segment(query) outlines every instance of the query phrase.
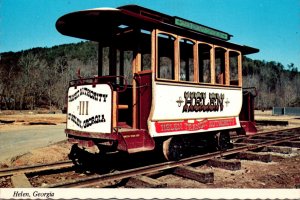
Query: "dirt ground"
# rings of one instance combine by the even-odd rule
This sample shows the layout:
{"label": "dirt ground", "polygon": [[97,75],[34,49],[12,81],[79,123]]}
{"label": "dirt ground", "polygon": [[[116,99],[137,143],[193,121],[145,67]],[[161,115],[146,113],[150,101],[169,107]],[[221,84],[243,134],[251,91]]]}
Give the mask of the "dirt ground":
{"label": "dirt ground", "polygon": [[44,110],[46,111],[0,111],[0,131],[1,129],[14,128],[22,128],[23,125],[30,125],[31,123],[58,124],[62,123],[66,123],[66,115],[58,111],[48,111]]}
{"label": "dirt ground", "polygon": [[[38,126],[34,125],[29,124],[42,124],[49,125],[47,124],[57,125],[66,124],[66,115],[58,112],[52,111],[50,114],[49,111],[21,111],[0,111],[0,133],[3,134],[7,131],[17,131],[21,130],[25,128],[32,127],[33,131]],[[7,167],[12,167],[17,166],[38,164],[47,163],[64,160],[66,160],[69,152],[70,144],[65,141],[51,145],[40,148],[34,149],[28,152],[23,152],[22,154],[9,158],[4,161],[0,162],[0,168]]]}
{"label": "dirt ground", "polygon": [[[295,154],[281,158],[277,156],[269,163],[265,163],[254,161],[242,161],[242,169],[237,171],[230,171],[219,169],[214,169],[215,176],[215,180],[213,184],[203,184],[173,175],[169,175],[158,178],[160,180],[168,183],[169,187],[178,188],[294,188],[300,186],[300,170],[299,166],[300,162],[300,154]],[[12,167],[16,166],[29,165],[40,163],[47,163],[65,160],[70,150],[70,145],[65,141],[48,146],[35,149],[18,156],[9,159],[1,163],[0,164],[0,168]],[[30,112],[14,113],[6,113],[0,112],[0,120],[13,120],[14,122],[10,124],[0,124],[0,130],[15,129],[20,129],[25,126],[27,126],[32,122],[49,122],[57,124],[65,123],[67,117],[63,114],[35,113]],[[256,111],[256,120],[282,120],[289,121],[289,126],[284,127],[287,128],[300,126],[300,121],[299,117],[291,116],[272,116],[271,111],[260,112],[262,111]],[[265,131],[283,128],[280,126],[276,126],[274,127],[259,127],[260,131]],[[211,168],[204,166],[197,167],[202,170],[212,170]]]}
{"label": "dirt ground", "polygon": [[196,167],[197,170],[210,172],[209,171],[214,172],[214,182],[212,183],[205,184],[192,180],[173,175],[167,175],[159,178],[158,180],[168,184],[168,187],[175,188],[250,188],[255,189],[266,188],[270,189],[274,188],[278,189],[283,188],[295,188],[300,186],[300,171],[299,167],[300,161],[300,154],[285,158],[279,158],[273,159],[273,161],[269,163],[265,163],[257,161],[251,161],[241,160],[241,169],[236,171],[231,171],[223,169],[217,168],[212,168],[205,165],[203,166]]}

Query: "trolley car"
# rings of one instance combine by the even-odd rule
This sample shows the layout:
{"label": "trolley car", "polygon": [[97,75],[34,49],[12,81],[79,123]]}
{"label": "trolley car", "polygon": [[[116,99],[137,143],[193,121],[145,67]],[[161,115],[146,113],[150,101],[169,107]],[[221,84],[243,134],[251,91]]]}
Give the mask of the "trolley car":
{"label": "trolley car", "polygon": [[100,8],[80,11],[64,15],[57,20],[56,27],[61,34],[74,37],[98,42],[99,46],[98,55],[98,75],[93,77],[85,78],[80,77],[70,82],[68,93],[67,118],[67,123],[65,131],[69,141],[82,148],[88,149],[96,147],[101,153],[112,152],[126,152],[130,154],[160,148],[166,159],[172,160],[181,158],[187,146],[207,145],[225,149],[229,144],[229,131],[240,128],[239,116],[242,106],[242,56],[258,52],[258,49],[228,42],[232,35],[216,29],[178,17],[168,15],[135,5],[127,5],[116,8]]}

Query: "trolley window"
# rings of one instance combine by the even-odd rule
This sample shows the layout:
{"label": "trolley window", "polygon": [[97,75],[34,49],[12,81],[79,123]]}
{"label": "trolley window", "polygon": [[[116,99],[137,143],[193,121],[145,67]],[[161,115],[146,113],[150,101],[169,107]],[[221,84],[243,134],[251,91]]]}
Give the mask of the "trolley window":
{"label": "trolley window", "polygon": [[222,48],[218,47],[216,47],[215,50],[215,78],[216,84],[225,84],[225,56],[226,50]]}
{"label": "trolley window", "polygon": [[102,60],[99,60],[99,64],[101,61],[102,65],[101,72],[103,72],[99,75],[107,76],[105,75],[109,75],[109,49],[111,48],[107,47],[102,47],[104,48],[99,49],[99,54],[100,52],[99,59],[103,59]]}
{"label": "trolley window", "polygon": [[193,52],[193,48],[194,44],[192,41],[185,39],[181,39],[180,42],[180,80],[185,81],[194,81],[194,65]]}
{"label": "trolley window", "polygon": [[158,53],[157,51],[158,59],[158,68],[157,72],[158,74],[158,78],[174,80],[175,79],[174,66],[174,49],[175,37],[168,35],[164,33],[159,33],[158,36]]}
{"label": "trolley window", "polygon": [[140,48],[142,60],[141,66],[141,70],[150,70],[151,68],[151,32],[146,30],[141,30],[141,37]]}
{"label": "trolley window", "polygon": [[[123,25],[118,27],[118,28],[114,35],[112,35],[113,40],[107,46],[100,47],[99,52],[99,67],[100,71],[99,75],[106,76],[108,75],[113,76],[124,76],[127,81],[127,84],[131,85],[133,80],[133,76],[136,71],[151,69],[151,32],[146,30],[140,29],[134,29],[128,26]],[[139,54],[141,55],[141,59],[137,59]],[[98,44],[101,45],[101,43]]]}
{"label": "trolley window", "polygon": [[239,63],[238,61],[240,53],[234,51],[230,51],[229,54],[230,71],[229,69],[230,73],[230,85],[239,85],[238,72],[239,74],[239,66],[238,68]]}
{"label": "trolley window", "polygon": [[199,43],[198,46],[199,68],[199,82],[204,83],[211,83],[211,52],[212,48],[210,45],[202,43]]}

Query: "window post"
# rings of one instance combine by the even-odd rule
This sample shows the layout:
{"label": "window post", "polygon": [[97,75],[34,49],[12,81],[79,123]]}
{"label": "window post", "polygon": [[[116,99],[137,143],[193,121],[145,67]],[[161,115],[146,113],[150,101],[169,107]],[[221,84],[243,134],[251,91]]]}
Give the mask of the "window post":
{"label": "window post", "polygon": [[239,87],[242,87],[242,56],[240,52],[239,51],[238,60],[238,83]]}
{"label": "window post", "polygon": [[198,52],[199,54],[198,50],[199,52],[198,44],[195,40],[194,42],[193,50],[194,68],[194,83],[199,83],[199,59]]}
{"label": "window post", "polygon": [[215,84],[216,83],[215,80],[215,46],[213,46],[210,51],[210,60],[211,76],[211,84]]}
{"label": "window post", "polygon": [[174,75],[175,81],[179,81],[180,80],[179,76],[180,78],[180,72],[179,67],[180,69],[180,46],[179,48],[180,44],[180,37],[176,36],[176,38],[174,42]]}
{"label": "window post", "polygon": [[229,86],[230,84],[230,74],[229,59],[229,51],[230,50],[226,49],[225,56],[225,85]]}

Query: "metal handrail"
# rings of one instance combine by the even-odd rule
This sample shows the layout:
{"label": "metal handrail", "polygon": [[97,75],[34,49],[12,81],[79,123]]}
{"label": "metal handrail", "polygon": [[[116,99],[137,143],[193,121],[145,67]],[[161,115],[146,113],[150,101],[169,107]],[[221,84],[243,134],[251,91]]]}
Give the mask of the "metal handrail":
{"label": "metal handrail", "polygon": [[[115,90],[120,93],[123,92],[127,89],[128,85],[128,83],[127,79],[123,76],[115,75],[117,76],[96,76],[89,78],[81,78],[83,77],[79,76],[78,75],[79,79],[75,79],[70,81],[69,84],[69,86],[74,86],[81,85],[85,83],[87,82],[85,81],[92,81],[91,84],[96,85],[99,81],[107,79],[114,79],[121,78],[123,79],[125,83],[124,84],[124,88],[122,90],[118,90],[121,88],[119,87]],[[105,83],[108,83],[112,86],[116,84],[109,81]],[[79,81],[79,85],[78,83]]]}

